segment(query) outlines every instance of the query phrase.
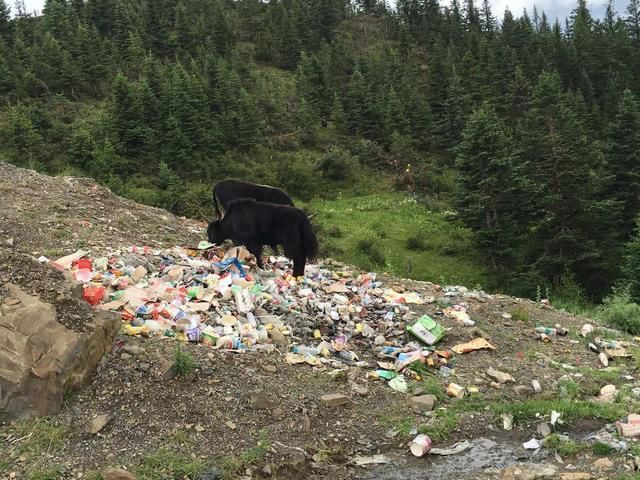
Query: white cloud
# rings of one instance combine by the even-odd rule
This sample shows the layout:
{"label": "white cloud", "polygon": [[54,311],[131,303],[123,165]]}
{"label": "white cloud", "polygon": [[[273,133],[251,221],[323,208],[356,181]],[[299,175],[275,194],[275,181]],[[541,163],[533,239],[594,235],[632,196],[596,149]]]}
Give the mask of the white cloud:
{"label": "white cloud", "polygon": [[[525,7],[531,16],[534,4],[537,8],[539,13],[545,11],[550,22],[554,21],[557,16],[563,24],[565,16],[568,16],[577,4],[577,0],[491,0],[493,14],[501,19],[507,6],[516,17],[520,16]],[[587,2],[593,15],[599,17],[603,16],[605,10],[606,0],[595,0]],[[29,12],[36,10],[41,13],[45,0],[25,0],[25,4]],[[619,15],[623,15],[627,4],[627,0],[613,0]],[[448,5],[450,0],[440,0],[441,5]],[[478,6],[482,0],[475,0]],[[465,0],[459,0],[462,5]]]}
{"label": "white cloud", "polygon": [[[550,22],[553,22],[557,17],[563,24],[565,19],[577,5],[577,0],[491,0],[493,14],[501,19],[507,7],[517,17],[521,16],[525,8],[530,16],[532,16],[534,4],[540,14],[545,12]],[[596,17],[602,17],[605,11],[607,0],[596,0],[587,2],[592,15]],[[614,0],[614,5],[619,15],[623,16],[627,5],[626,0]],[[447,5],[451,2],[447,0],[440,0],[441,5]],[[476,0],[476,5],[480,4],[482,0]],[[465,0],[458,0],[463,4]]]}

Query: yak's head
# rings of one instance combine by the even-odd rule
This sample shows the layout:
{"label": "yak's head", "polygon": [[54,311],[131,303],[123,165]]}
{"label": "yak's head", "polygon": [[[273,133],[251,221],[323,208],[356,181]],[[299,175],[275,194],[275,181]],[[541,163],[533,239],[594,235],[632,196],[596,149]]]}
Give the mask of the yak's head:
{"label": "yak's head", "polygon": [[219,244],[223,243],[226,239],[222,229],[221,220],[215,220],[210,223],[207,230],[208,240],[211,243],[219,245]]}

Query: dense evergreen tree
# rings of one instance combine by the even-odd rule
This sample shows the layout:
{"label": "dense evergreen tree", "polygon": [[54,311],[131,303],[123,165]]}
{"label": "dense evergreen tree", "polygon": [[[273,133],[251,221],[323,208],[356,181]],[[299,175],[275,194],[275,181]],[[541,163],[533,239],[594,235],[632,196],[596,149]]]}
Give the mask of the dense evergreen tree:
{"label": "dense evergreen tree", "polygon": [[4,0],[0,0],[0,40],[10,41],[12,32],[12,25],[10,22],[10,8]]}
{"label": "dense evergreen tree", "polygon": [[[186,214],[189,205],[171,198],[196,181],[208,181],[229,174],[278,179],[317,179],[313,168],[326,160],[334,173],[357,156],[364,168],[387,168],[390,175],[403,171],[399,184],[414,191],[438,193],[440,202],[456,197],[460,215],[475,232],[489,265],[505,278],[535,278],[535,282],[557,282],[567,271],[597,296],[616,280],[622,249],[632,238],[634,222],[640,211],[640,110],[640,0],[630,0],[618,14],[609,0],[603,19],[593,17],[584,0],[578,0],[569,18],[550,24],[544,11],[515,15],[507,9],[499,23],[492,13],[489,0],[452,0],[445,8],[436,0],[398,0],[396,13],[379,0],[285,0],[227,2],[220,0],[47,0],[42,16],[32,16],[19,0],[11,18],[6,0],[0,1],[0,155],[14,162],[56,172],[72,166],[123,192],[137,191],[138,182],[159,187],[155,202]],[[458,182],[439,190],[430,183],[437,172],[450,179],[456,153]],[[316,184],[311,189],[288,180],[300,192],[320,191]]]}
{"label": "dense evergreen tree", "polygon": [[616,265],[603,260],[606,252],[610,259],[619,254],[615,246],[617,211],[615,202],[601,200],[603,178],[593,174],[601,168],[601,152],[589,139],[591,135],[583,120],[576,115],[572,98],[563,92],[559,75],[555,73],[543,73],[533,91],[531,108],[525,116],[520,129],[520,136],[523,149],[522,156],[528,181],[532,224],[536,228],[530,253],[531,262],[545,276],[557,284],[566,271],[575,272],[579,279],[593,293],[602,294],[614,278]]}
{"label": "dense evergreen tree", "polygon": [[472,112],[462,134],[462,140],[455,150],[457,154],[456,163],[459,180],[459,187],[456,194],[458,209],[464,222],[475,231],[479,250],[487,257],[492,268],[503,275],[513,269],[517,254],[517,246],[519,233],[513,218],[512,193],[515,187],[514,165],[515,149],[509,133],[503,122],[489,106],[485,105]]}
{"label": "dense evergreen tree", "polygon": [[634,233],[629,242],[626,244],[624,257],[622,286],[625,287],[630,295],[636,302],[640,302],[640,218],[638,218],[635,224]]}
{"label": "dense evergreen tree", "polygon": [[608,139],[608,168],[614,179],[611,185],[610,192],[611,197],[620,200],[623,205],[622,223],[620,228],[623,238],[628,238],[633,228],[636,218],[640,212],[640,106],[638,101],[631,91],[626,90],[623,95],[614,119],[609,126]]}

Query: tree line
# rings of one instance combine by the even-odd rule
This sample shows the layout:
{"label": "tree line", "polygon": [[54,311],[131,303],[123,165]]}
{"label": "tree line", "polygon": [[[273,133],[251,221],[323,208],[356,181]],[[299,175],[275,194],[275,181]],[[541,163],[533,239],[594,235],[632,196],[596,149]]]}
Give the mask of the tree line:
{"label": "tree line", "polygon": [[639,263],[635,226],[640,207],[640,0],[630,0],[624,12],[616,12],[610,0],[604,18],[593,18],[584,0],[579,0],[567,20],[549,20],[544,12],[504,13],[499,22],[487,1],[453,1],[445,8],[436,0],[398,0],[395,10],[376,0],[47,0],[41,17],[30,15],[19,0],[13,9],[0,0],[0,151],[14,163],[53,172],[88,173],[120,193],[182,213],[194,214],[193,207],[208,202],[210,181],[231,175],[280,184],[303,198],[353,183],[359,170],[384,172],[396,177],[396,185],[420,196],[454,203],[460,219],[476,233],[477,247],[502,284],[529,295],[536,285],[553,285],[570,275],[593,296],[602,296],[623,277],[631,281]]}

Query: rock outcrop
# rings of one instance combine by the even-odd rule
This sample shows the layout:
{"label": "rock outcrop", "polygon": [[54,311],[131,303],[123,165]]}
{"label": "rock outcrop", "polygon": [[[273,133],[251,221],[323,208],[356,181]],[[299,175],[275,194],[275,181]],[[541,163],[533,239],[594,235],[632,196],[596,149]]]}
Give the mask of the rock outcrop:
{"label": "rock outcrop", "polygon": [[0,416],[15,418],[50,415],[60,411],[65,391],[76,389],[83,385],[93,372],[104,354],[110,347],[120,325],[120,319],[111,313],[97,312],[93,323],[89,324],[86,333],[74,332],[58,322],[54,306],[26,293],[14,284],[8,284],[3,287],[7,293],[0,307]]}

